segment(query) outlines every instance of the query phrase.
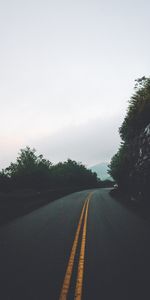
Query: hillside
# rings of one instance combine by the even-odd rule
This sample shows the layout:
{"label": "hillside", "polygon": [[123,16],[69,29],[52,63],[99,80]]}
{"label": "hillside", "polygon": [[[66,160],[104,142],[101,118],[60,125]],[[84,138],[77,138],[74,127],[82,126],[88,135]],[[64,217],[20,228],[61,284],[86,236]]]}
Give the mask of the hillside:
{"label": "hillside", "polygon": [[104,163],[100,163],[91,167],[90,166],[90,170],[92,170],[92,171],[97,173],[97,175],[101,180],[105,180],[107,179],[112,180],[112,177],[107,173],[108,167],[108,163],[106,162],[102,162]]}

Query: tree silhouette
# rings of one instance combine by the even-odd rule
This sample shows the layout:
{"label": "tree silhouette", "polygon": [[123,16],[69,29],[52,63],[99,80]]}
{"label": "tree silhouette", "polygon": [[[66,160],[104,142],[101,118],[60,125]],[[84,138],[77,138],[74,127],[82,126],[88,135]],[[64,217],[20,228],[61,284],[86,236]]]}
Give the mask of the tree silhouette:
{"label": "tree silhouette", "polygon": [[99,183],[96,173],[93,173],[89,170],[82,164],[70,159],[64,162],[59,162],[58,164],[54,165],[48,160],[43,157],[43,155],[36,155],[36,150],[29,147],[24,148],[26,149],[21,149],[15,163],[11,163],[9,167],[4,170],[1,176],[1,181],[8,181],[12,188],[34,188],[38,189],[45,188],[55,189],[71,188],[87,188],[97,186]]}
{"label": "tree silhouette", "polygon": [[[147,149],[149,149],[149,145],[147,143],[146,150],[147,154],[146,158],[149,158],[149,159],[145,160],[145,158],[142,162],[138,163],[139,158],[139,153],[141,145],[139,147],[139,137],[142,131],[150,122],[150,78],[143,77],[136,80],[135,88],[135,92],[131,98],[129,102],[128,110],[125,118],[119,130],[120,135],[123,141],[118,151],[112,158],[109,167],[109,174],[115,179],[119,186],[127,191],[131,191],[136,194],[149,195],[150,165],[150,160],[149,154]],[[145,144],[145,138],[144,141]]]}
{"label": "tree silhouette", "polygon": [[135,92],[129,101],[129,104],[127,114],[122,125],[119,130],[122,140],[127,141],[131,140],[134,137],[150,122],[150,78],[143,77],[136,80],[135,88]]}

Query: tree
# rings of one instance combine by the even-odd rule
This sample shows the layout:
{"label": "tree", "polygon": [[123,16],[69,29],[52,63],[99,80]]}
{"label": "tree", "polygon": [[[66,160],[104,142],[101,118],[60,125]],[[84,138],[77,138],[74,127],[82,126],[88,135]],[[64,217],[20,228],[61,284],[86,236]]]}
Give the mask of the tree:
{"label": "tree", "polygon": [[8,192],[10,189],[10,179],[6,174],[4,168],[0,173],[0,190],[3,191],[7,190]]}
{"label": "tree", "polygon": [[125,143],[121,143],[121,145],[118,151],[112,158],[110,163],[108,167],[108,172],[114,179],[119,185],[122,189],[129,189],[130,188],[129,181],[129,176],[131,169],[132,171],[133,164],[133,160],[130,160],[130,156],[128,147]]}
{"label": "tree", "polygon": [[96,174],[89,170],[82,164],[70,159],[64,162],[60,162],[54,166],[49,160],[46,160],[42,155],[36,156],[36,149],[30,149],[30,147],[26,147],[25,149],[21,149],[15,163],[11,163],[9,167],[3,170],[3,176],[8,179],[11,183],[12,187],[19,188],[39,188],[37,189],[46,188],[56,189],[71,188],[88,188],[96,186],[99,182]]}
{"label": "tree", "polygon": [[[141,141],[139,138],[142,132],[145,128],[150,122],[150,78],[143,77],[136,80],[135,89],[134,87],[135,92],[129,101],[129,104],[126,116],[119,130],[120,135],[123,141],[117,153],[112,157],[111,162],[109,166],[109,173],[116,181],[120,187],[130,191],[134,194],[144,193],[145,190],[148,195],[149,187],[149,180],[150,176],[149,167],[149,160],[145,161],[145,159],[139,163],[140,158],[139,153],[141,150]],[[148,147],[147,143],[146,150]]]}
{"label": "tree", "polygon": [[26,147],[25,149],[21,149],[19,155],[16,160],[16,163],[11,163],[9,167],[5,169],[5,175],[7,175],[7,177],[11,178],[12,183],[17,187],[44,187],[48,185],[49,181],[49,173],[52,163],[48,160],[44,159],[42,155],[37,156],[36,154],[36,150],[34,148],[30,150],[30,147]]}
{"label": "tree", "polygon": [[69,159],[63,163],[61,163],[61,162],[55,165],[53,165],[51,170],[52,172],[52,178],[54,179],[55,185],[68,186],[73,187],[71,186],[82,187],[88,187],[92,186],[97,185],[98,181],[96,173],[93,173],[89,170],[83,165],[82,164],[70,159]]}
{"label": "tree", "polygon": [[125,118],[122,125],[119,130],[120,134],[121,137],[123,141],[129,141],[139,133],[150,121],[150,78],[143,77],[138,79],[137,78],[136,83],[134,88],[135,92],[129,101],[129,104],[126,117]]}

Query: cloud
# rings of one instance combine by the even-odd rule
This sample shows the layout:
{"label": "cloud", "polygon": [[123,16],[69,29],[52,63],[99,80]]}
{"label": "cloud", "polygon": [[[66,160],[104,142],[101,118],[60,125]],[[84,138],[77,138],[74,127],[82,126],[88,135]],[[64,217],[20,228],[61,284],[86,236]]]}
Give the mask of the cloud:
{"label": "cloud", "polygon": [[59,131],[54,135],[47,136],[47,137],[32,141],[31,142],[36,149],[53,162],[63,161],[69,158],[79,161],[83,163],[88,166],[99,162],[110,161],[111,157],[117,150],[120,142],[120,138],[118,132],[118,128],[121,123],[121,118],[117,115],[109,120],[108,119],[104,120],[100,119],[92,120],[86,123],[74,126],[68,127]]}

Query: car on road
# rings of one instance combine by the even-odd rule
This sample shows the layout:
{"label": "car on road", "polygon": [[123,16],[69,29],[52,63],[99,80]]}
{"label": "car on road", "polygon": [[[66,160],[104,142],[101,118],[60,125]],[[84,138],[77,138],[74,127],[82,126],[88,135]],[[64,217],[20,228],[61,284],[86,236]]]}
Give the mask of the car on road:
{"label": "car on road", "polygon": [[114,184],[113,188],[114,186],[114,189],[116,189],[118,188],[118,184]]}

